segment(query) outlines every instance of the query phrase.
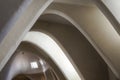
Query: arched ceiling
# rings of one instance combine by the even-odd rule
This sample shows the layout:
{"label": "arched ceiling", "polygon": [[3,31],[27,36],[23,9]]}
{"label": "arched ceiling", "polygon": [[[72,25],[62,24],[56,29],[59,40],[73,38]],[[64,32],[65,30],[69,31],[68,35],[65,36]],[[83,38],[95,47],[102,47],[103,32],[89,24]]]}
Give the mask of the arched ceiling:
{"label": "arched ceiling", "polygon": [[80,6],[76,6],[68,4],[67,5],[59,3],[53,3],[53,4],[48,7],[48,9],[43,13],[46,14],[56,14],[61,16],[67,19],[68,20],[78,28],[89,41],[99,53],[101,56],[109,66],[116,75],[118,77],[119,77],[120,71],[120,65],[118,61],[120,60],[120,56],[119,53],[120,53],[119,49],[120,43],[120,39],[119,35],[116,30],[114,25],[111,22],[106,15],[96,6],[95,5],[90,7],[91,6],[86,6],[84,5]]}
{"label": "arched ceiling", "polygon": [[[25,9],[23,5],[19,5],[22,7],[16,10],[15,8],[15,14],[17,15],[11,16],[10,14],[11,18],[7,18],[10,20],[6,22],[7,27],[3,26],[3,28],[0,37],[1,44],[0,47],[1,54],[0,59],[0,69],[2,69],[6,63],[7,61],[15,50],[22,40],[24,36],[30,29],[38,18],[43,12],[47,7],[46,14],[48,9],[49,10],[52,12],[51,10],[56,10],[60,11],[69,16],[72,20],[71,22],[73,22],[74,21],[77,27],[86,37],[96,49],[100,54],[106,62],[111,68],[118,77],[120,76],[120,62],[119,64],[120,58],[120,48],[119,50],[120,44],[120,37],[114,27],[118,26],[117,27],[119,28],[119,10],[116,10],[119,8],[119,4],[115,4],[119,2],[119,0],[110,0],[110,2],[104,0],[100,0],[103,2],[99,2],[96,4],[102,4],[104,3],[105,6],[100,10],[97,6],[93,5],[91,1],[99,1],[97,0],[53,0],[55,1],[49,0],[36,0],[29,2],[27,0],[25,1],[29,3]],[[106,12],[105,10],[108,10],[106,14],[102,14],[104,13],[100,11],[102,10]],[[114,22],[117,22],[118,24],[114,26]],[[4,30],[8,33],[3,34]],[[111,18],[111,15],[114,17],[114,19]],[[106,15],[109,15],[108,17],[106,19]],[[6,2],[5,0],[4,4],[2,4],[3,6]],[[10,5],[6,5],[9,6],[11,9]],[[53,4],[50,3],[54,2],[53,3]],[[25,2],[24,5],[26,4]],[[47,6],[50,5],[49,7]]]}

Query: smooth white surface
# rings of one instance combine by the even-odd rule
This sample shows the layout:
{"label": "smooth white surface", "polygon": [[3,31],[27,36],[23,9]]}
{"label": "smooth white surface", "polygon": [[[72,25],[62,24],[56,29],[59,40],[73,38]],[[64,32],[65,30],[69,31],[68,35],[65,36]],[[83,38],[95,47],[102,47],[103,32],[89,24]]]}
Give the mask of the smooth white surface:
{"label": "smooth white surface", "polygon": [[28,32],[28,33],[23,40],[24,41],[30,42],[36,45],[45,51],[48,56],[49,54],[49,56],[57,65],[63,73],[67,79],[68,80],[81,80],[80,76],[79,75],[69,60],[65,54],[59,46],[52,38],[45,34],[44,33],[32,31],[33,32]]}
{"label": "smooth white surface", "polygon": [[74,25],[88,40],[98,52],[99,54],[104,60],[113,72],[117,77],[118,79],[120,75],[120,65],[118,61],[120,61],[120,48],[119,50],[120,44],[120,39],[119,35],[109,21],[101,11],[97,7],[97,6],[92,7],[80,6],[82,7],[74,6],[75,7],[68,5],[59,4],[55,6],[49,6],[51,7],[47,10],[46,10],[44,14],[53,14],[58,15],[64,18]]}
{"label": "smooth white surface", "polygon": [[107,7],[111,12],[113,15],[118,21],[120,24],[120,0],[102,0],[102,1]]}

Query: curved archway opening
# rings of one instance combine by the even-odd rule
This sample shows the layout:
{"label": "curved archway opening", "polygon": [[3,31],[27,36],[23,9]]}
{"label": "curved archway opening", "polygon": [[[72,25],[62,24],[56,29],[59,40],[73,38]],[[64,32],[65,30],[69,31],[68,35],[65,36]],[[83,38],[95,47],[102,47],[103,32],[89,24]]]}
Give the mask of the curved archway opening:
{"label": "curved archway opening", "polygon": [[[53,35],[57,40],[58,41],[59,41],[66,50],[72,59],[75,64],[76,64],[78,69],[82,74],[85,79],[92,80],[97,80],[95,79],[100,80],[98,79],[106,80],[108,79],[110,75],[108,74],[113,73],[98,53],[94,48],[84,36],[76,27],[62,17],[56,14],[44,14],[46,15],[42,15],[31,30],[32,31],[42,31],[48,33],[48,35]],[[51,19],[54,17],[55,17],[55,19]],[[115,77],[114,74],[111,75]],[[53,21],[56,20],[55,22]]]}
{"label": "curved archway opening", "polygon": [[[64,52],[54,40],[47,35],[44,34],[40,32],[34,31],[30,31],[32,32],[29,32],[26,36],[23,41],[27,41],[36,45],[42,49],[47,53],[47,55],[51,57],[51,58],[60,69],[66,78],[66,79],[71,80],[75,79],[77,80],[81,80],[80,76],[79,75],[75,69],[73,65],[73,63],[72,65],[69,59],[68,60],[68,55],[67,57],[65,52],[64,54]],[[33,37],[32,39],[30,38]]]}
{"label": "curved archway opening", "polygon": [[7,64],[2,71],[2,72],[1,76],[2,75],[1,79],[4,80],[22,80],[26,79],[31,80],[57,80],[61,79],[65,80],[65,78],[57,66],[46,53],[35,45],[34,45],[31,43],[26,42],[22,42],[20,46],[18,47],[16,51],[11,58]]}
{"label": "curved archway opening", "polygon": [[[98,52],[99,54],[104,60],[110,68],[115,75],[119,78],[120,66],[118,62],[120,58],[119,59],[120,48],[119,50],[120,42],[120,38],[118,32],[117,34],[117,30],[119,33],[119,27],[116,20],[110,17],[114,17],[109,12],[105,10],[105,6],[101,8],[101,10],[96,6],[94,5],[93,7],[87,6],[76,6],[60,4],[58,3],[59,4],[54,4],[49,7],[44,13],[45,14],[53,14],[61,16],[66,19],[70,22],[77,28],[78,28],[81,33],[85,36]],[[107,14],[107,15],[103,13],[106,12]]]}
{"label": "curved archway opening", "polygon": [[[51,34],[57,38],[57,40],[61,43],[68,53],[77,66],[80,71],[86,79],[91,80],[97,80],[95,79],[100,80],[98,79],[102,80],[106,80],[109,79],[109,72],[113,73],[111,72],[108,67],[102,59],[98,54],[97,52],[88,41],[73,25],[64,19],[61,20],[56,19],[57,20],[59,20],[55,22],[55,19],[52,21],[50,18],[50,20],[46,19],[49,21],[43,20],[44,18],[45,20],[44,16],[42,16],[43,18],[42,20],[41,17],[40,18],[41,20],[38,20],[37,24],[35,24],[35,26],[30,30],[34,31],[38,31],[39,32],[41,30],[45,31]],[[36,43],[37,46],[39,44],[35,42],[31,39],[34,37],[31,36],[29,40],[29,41]],[[59,19],[61,19],[61,17],[53,15],[52,17],[59,17]],[[48,15],[48,17],[47,18],[50,16],[52,15]],[[36,36],[35,34],[32,36]],[[66,75],[69,75],[67,74],[63,73]],[[40,39],[35,39],[38,40]],[[62,71],[64,72],[63,69]],[[97,72],[97,76],[96,74]],[[115,74],[111,74],[113,75]],[[62,21],[64,22],[61,22]]]}

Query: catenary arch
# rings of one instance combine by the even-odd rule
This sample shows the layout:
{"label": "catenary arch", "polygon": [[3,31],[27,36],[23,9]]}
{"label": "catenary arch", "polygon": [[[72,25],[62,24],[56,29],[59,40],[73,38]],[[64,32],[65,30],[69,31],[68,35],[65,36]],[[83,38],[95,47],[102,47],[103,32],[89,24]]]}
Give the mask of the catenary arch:
{"label": "catenary arch", "polygon": [[[77,67],[79,66],[79,70],[80,70],[80,72],[82,72],[82,75],[84,76],[84,78],[93,80],[93,79],[100,79],[101,78],[102,80],[103,76],[99,76],[104,74],[97,74],[97,77],[96,78],[94,76],[97,73],[97,71],[102,71],[105,70],[106,71],[107,70],[106,67],[103,68],[103,65],[105,66],[105,64],[104,62],[94,48],[94,49],[93,46],[89,43],[89,41],[84,37],[83,33],[81,34],[81,31],[80,30],[82,30],[82,32],[85,32],[82,30],[82,28],[79,28],[80,27],[80,25],[77,25],[77,23],[72,18],[62,12],[57,10],[48,10],[44,12],[42,16],[41,15],[37,22],[35,24],[31,30],[31,31],[39,31],[39,30],[43,30],[48,32],[53,35],[55,38],[57,38],[58,41],[62,44],[65,49],[67,49],[68,52],[69,54],[72,57],[73,60],[77,66]],[[68,25],[66,25],[66,23],[65,24],[61,25],[61,19],[59,19],[59,18],[62,18],[63,22],[69,22],[69,24],[67,23]],[[50,16],[53,16],[51,18],[55,17],[56,20],[59,20],[56,22],[56,21],[54,22],[54,19],[52,20],[50,19]],[[100,73],[106,73],[106,76],[108,73],[105,72],[100,72]],[[95,62],[95,60],[98,60],[99,59],[99,61],[98,62]],[[95,65],[99,65],[99,67],[98,66],[96,66],[96,70],[95,67],[94,67]],[[77,25],[78,28],[77,29],[75,25]],[[71,43],[75,43],[75,44],[71,44]],[[92,72],[90,74],[88,72]],[[101,64],[101,61],[103,64]],[[82,63],[85,63],[85,64],[82,64]],[[102,65],[99,65],[99,63]],[[100,68],[100,66],[102,66],[102,67]],[[66,35],[67,33],[68,35]],[[74,40],[76,41],[74,42]],[[74,46],[73,48],[72,46]],[[90,55],[92,56],[90,57]],[[84,58],[83,60],[82,58]],[[88,66],[89,68],[87,68]],[[52,12],[54,12],[52,13]],[[59,16],[59,18],[58,17]],[[66,19],[66,18],[68,18]],[[46,23],[44,24],[44,23]],[[81,29],[79,30],[79,29]],[[70,36],[68,37],[68,36]],[[75,36],[77,36],[75,37]],[[76,38],[76,37],[78,37]],[[78,39],[78,38],[80,38]],[[73,40],[73,39],[75,39]],[[80,44],[78,45],[78,44]],[[87,49],[85,50],[85,49]],[[88,50],[86,51],[86,50]],[[75,57],[77,57],[75,58]],[[104,77],[106,77],[104,76]],[[60,15],[59,14],[60,14]],[[46,20],[45,19],[46,19]],[[44,21],[45,20],[45,21]],[[60,20],[60,21],[59,21]],[[52,21],[52,22],[51,22]],[[58,22],[58,23],[57,22]],[[59,22],[60,22],[60,23]],[[42,23],[42,24],[41,24]],[[57,23],[57,24],[56,24]],[[61,28],[61,29],[60,28]],[[62,35],[62,36],[61,36]],[[65,39],[66,38],[66,39]],[[70,46],[71,45],[71,46]],[[76,47],[75,47],[76,46]],[[79,47],[78,46],[79,46]],[[75,49],[76,48],[76,49]],[[72,50],[72,51],[71,51]],[[92,51],[92,52],[91,52]],[[73,57],[74,56],[74,57]],[[77,59],[76,59],[77,58]],[[94,63],[94,64],[93,63]],[[97,63],[98,63],[98,64]],[[93,68],[94,68],[94,69]],[[101,70],[100,69],[101,69]],[[98,72],[99,73],[99,72]],[[106,79],[105,80],[106,80]]]}
{"label": "catenary arch", "polygon": [[[72,18],[72,17],[65,13],[59,10],[54,9],[56,10],[53,9],[49,9],[45,11],[42,15],[45,15],[50,14],[57,15],[63,18],[69,22],[81,32],[79,33],[83,33],[82,34],[91,44],[99,54],[109,67],[115,75],[119,78],[119,76],[118,71],[117,71],[115,66],[111,63],[111,60],[107,57],[106,56],[104,53],[104,51],[100,50],[102,49],[98,47],[96,43],[95,41],[94,43],[94,41],[86,31],[85,32],[83,28],[80,27],[82,26],[78,23],[76,23],[78,22],[73,19]],[[106,17],[105,19],[107,19]],[[104,17],[105,17],[105,16],[104,15]],[[106,24],[107,24],[107,23],[106,22]]]}
{"label": "catenary arch", "polygon": [[73,63],[71,63],[67,56],[65,54],[66,50],[65,53],[59,46],[51,37],[44,33],[36,31],[32,31],[28,32],[28,33],[23,40],[23,41],[31,43],[35,45],[44,51],[55,63],[62,72],[66,78],[66,79],[71,80],[75,80],[73,79],[77,80],[81,80],[81,78],[78,73],[78,71],[74,68]]}

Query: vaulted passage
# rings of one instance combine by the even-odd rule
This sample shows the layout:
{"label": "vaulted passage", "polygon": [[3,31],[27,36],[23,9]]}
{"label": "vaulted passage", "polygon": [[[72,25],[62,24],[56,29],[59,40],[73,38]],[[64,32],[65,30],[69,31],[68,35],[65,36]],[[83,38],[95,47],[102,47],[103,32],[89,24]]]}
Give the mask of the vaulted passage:
{"label": "vaulted passage", "polygon": [[[2,19],[2,27],[0,27],[0,71],[0,80],[119,80],[120,68],[119,59],[120,61],[120,54],[119,56],[120,50],[119,48],[120,44],[120,39],[119,32],[120,34],[119,21],[119,16],[117,13],[116,9],[118,5],[114,3],[113,7],[114,11],[112,9],[110,5],[113,0],[110,0],[110,3],[106,1],[102,0],[100,2],[96,0],[38,0],[24,0],[16,2],[14,0],[10,3],[6,1],[6,5],[2,4],[0,8],[4,10],[2,14],[3,15],[0,20]],[[7,3],[10,6],[6,7]],[[8,8],[11,6],[11,9]]]}
{"label": "vaulted passage", "polygon": [[[78,28],[76,28],[66,20],[59,16],[50,14],[51,15],[44,15],[40,17],[40,18],[31,30],[34,31],[41,31],[45,32],[49,35],[51,35],[55,37],[61,44],[66,50],[75,63],[85,79],[88,80],[108,80],[109,78],[109,71],[108,71],[109,69],[105,62],[103,60],[97,52],[88,41],[83,35],[84,34],[80,34],[82,33],[76,29]],[[57,21],[54,20],[53,17],[56,17]]]}
{"label": "vaulted passage", "polygon": [[37,49],[36,47],[29,43],[23,42],[18,48],[14,54],[11,58],[10,60],[2,71],[2,75],[1,79],[4,80],[58,80],[57,74],[59,73],[56,74],[54,70],[50,65],[54,66],[53,65],[53,64],[48,63],[50,64],[47,63],[51,61],[47,58],[44,58],[48,56],[43,56],[43,52],[42,54],[41,50]]}

